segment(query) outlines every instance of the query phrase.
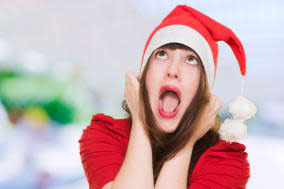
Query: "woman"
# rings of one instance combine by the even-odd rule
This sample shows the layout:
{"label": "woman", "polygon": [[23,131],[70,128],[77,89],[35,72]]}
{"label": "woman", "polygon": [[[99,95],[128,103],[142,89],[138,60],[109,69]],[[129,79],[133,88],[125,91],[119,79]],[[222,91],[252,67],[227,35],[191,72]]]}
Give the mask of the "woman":
{"label": "woman", "polygon": [[115,119],[110,116],[102,114],[93,115],[90,125],[84,130],[80,140],[80,153],[84,169],[90,188],[106,189],[147,188],[188,188],[192,189],[203,188],[245,188],[250,176],[250,169],[245,145],[237,142],[230,142],[220,139],[218,132],[221,122],[218,112],[222,106],[218,97],[210,93],[215,79],[218,50],[217,41],[222,40],[226,41],[234,52],[239,62],[242,74],[245,73],[245,59],[242,45],[232,31],[219,23],[192,8],[185,5],[179,5],[157,26],[148,39],[144,51],[141,65],[140,73],[131,72],[126,74],[125,99],[122,104],[124,109],[128,114],[128,118],[122,119]]}

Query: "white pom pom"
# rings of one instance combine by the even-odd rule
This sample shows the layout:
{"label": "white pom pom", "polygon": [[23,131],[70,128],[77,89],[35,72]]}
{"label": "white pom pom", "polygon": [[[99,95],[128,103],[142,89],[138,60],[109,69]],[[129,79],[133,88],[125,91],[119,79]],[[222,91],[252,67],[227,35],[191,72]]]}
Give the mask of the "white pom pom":
{"label": "white pom pom", "polygon": [[220,138],[224,140],[226,140],[230,142],[235,142],[240,139],[244,137],[247,133],[247,126],[241,121],[243,120],[236,120],[226,119],[218,131],[219,135],[220,133]]}
{"label": "white pom pom", "polygon": [[256,114],[257,109],[255,105],[250,101],[244,97],[242,96],[237,96],[233,101],[233,102],[229,104],[229,111],[232,115],[233,119],[236,119],[245,120],[249,119]]}

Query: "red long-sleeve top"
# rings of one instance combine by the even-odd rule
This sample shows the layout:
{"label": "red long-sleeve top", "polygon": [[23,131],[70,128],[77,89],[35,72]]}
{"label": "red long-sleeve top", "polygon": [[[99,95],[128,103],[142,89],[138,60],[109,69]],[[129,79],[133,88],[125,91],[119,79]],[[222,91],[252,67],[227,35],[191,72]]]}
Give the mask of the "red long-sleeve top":
{"label": "red long-sleeve top", "polygon": [[[129,119],[115,119],[110,116],[100,113],[92,116],[91,122],[84,131],[79,141],[80,147],[80,154],[83,167],[90,189],[100,189],[109,182],[114,180],[124,160],[127,149],[131,129]],[[230,143],[224,140],[220,140],[217,144],[207,149],[200,157],[193,170],[188,189],[238,189],[245,189],[250,175],[250,166],[247,158],[248,154],[245,152],[246,146],[243,144],[236,142]]]}

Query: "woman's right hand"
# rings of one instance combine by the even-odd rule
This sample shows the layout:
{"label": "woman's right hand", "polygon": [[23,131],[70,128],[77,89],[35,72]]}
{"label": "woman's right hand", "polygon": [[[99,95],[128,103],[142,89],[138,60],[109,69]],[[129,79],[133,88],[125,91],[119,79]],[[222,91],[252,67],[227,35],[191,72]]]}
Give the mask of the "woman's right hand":
{"label": "woman's right hand", "polygon": [[135,121],[140,121],[144,122],[144,118],[142,108],[141,98],[139,92],[141,76],[142,75],[138,72],[126,72],[124,96],[125,96],[127,103],[128,106],[132,116],[132,119]]}

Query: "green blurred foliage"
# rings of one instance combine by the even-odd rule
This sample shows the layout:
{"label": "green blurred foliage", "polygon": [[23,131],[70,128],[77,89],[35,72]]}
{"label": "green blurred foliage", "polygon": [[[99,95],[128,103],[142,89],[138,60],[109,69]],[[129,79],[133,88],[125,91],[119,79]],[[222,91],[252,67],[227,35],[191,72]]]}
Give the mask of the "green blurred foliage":
{"label": "green blurred foliage", "polygon": [[54,79],[45,75],[23,73],[7,70],[2,70],[0,73],[0,98],[4,106],[9,112],[13,109],[19,109],[23,110],[35,106],[42,108],[46,111],[50,119],[62,125],[74,122],[75,121],[85,121],[89,120],[93,110],[91,99],[91,96],[88,94],[81,88],[71,81],[67,81],[65,82]]}

